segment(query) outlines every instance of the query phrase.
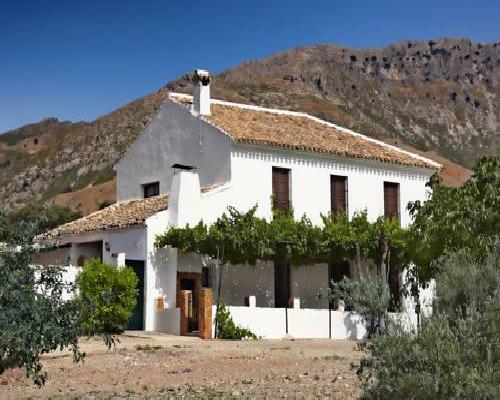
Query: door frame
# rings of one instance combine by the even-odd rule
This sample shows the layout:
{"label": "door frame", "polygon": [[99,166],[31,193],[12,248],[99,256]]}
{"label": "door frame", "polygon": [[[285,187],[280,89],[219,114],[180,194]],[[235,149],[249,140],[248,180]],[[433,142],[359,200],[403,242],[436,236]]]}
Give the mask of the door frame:
{"label": "door frame", "polygon": [[[143,281],[142,300],[142,304],[143,302],[142,309],[142,329],[139,330],[145,330],[146,322],[146,262],[145,260],[133,259],[126,259],[125,262],[125,266],[129,266],[128,267],[133,269],[133,266],[128,264],[128,263],[132,262],[142,263],[143,272],[142,283]],[[128,328],[128,322],[127,324],[127,330]],[[138,292],[138,297],[139,295],[139,290]],[[138,279],[140,279],[139,276]]]}
{"label": "door frame", "polygon": [[[201,308],[199,303],[199,299],[202,287],[202,276],[201,272],[183,272],[177,271],[176,288],[176,306],[177,308],[181,307],[180,301],[181,285],[181,279],[190,279],[195,281],[195,287],[193,297],[197,296],[198,307],[197,312],[198,332],[200,328],[201,314]],[[181,335],[190,334],[197,331],[189,331],[183,332],[184,329],[182,328],[183,324],[181,322]]]}

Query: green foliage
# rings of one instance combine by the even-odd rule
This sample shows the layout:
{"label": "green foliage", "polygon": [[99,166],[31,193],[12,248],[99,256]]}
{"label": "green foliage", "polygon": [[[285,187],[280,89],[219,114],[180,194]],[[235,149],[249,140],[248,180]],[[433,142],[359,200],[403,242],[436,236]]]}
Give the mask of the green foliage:
{"label": "green foliage", "polygon": [[124,330],[136,304],[138,278],[130,267],[118,268],[115,266],[102,263],[100,260],[95,259],[86,263],[83,270],[78,276],[77,281],[83,308],[83,328],[85,332],[106,333],[118,333]]}
{"label": "green foliage", "polygon": [[30,265],[35,251],[32,245],[33,235],[40,229],[35,219],[29,224],[20,224],[14,239],[10,239],[0,250],[0,374],[10,367],[24,367],[27,375],[32,377],[36,385],[44,385],[47,376],[40,361],[40,355],[59,349],[69,348],[72,352],[74,361],[80,361],[84,355],[78,350],[78,339],[80,316],[80,306],[78,301],[72,300],[63,301],[63,294],[73,292],[74,287],[63,282],[62,274],[63,270],[59,267],[51,266],[44,267],[40,266],[34,267]]}
{"label": "green foliage", "polygon": [[213,258],[219,258],[224,247],[225,260],[233,264],[246,263],[255,264],[256,260],[281,260],[285,258],[295,265],[313,264],[327,261],[334,257],[351,259],[355,257],[357,247],[361,248],[363,253],[377,262],[382,259],[380,240],[381,236],[387,236],[390,248],[394,255],[395,262],[402,263],[406,262],[404,248],[406,236],[405,230],[399,227],[399,221],[380,218],[374,224],[368,221],[366,212],[358,213],[349,221],[345,214],[322,216],[324,227],[315,226],[305,215],[297,221],[290,213],[278,214],[270,221],[256,216],[256,206],[244,213],[229,206],[228,210],[209,227],[202,221],[193,227],[188,226],[181,228],[171,227],[162,235],[156,237],[156,246],[173,246],[184,252],[192,252],[205,254]]}
{"label": "green foliage", "polygon": [[358,373],[364,382],[365,390],[362,399],[420,399],[424,400],[435,399],[492,399],[500,397],[500,350],[499,341],[500,319],[500,304],[498,299],[486,302],[486,312],[482,313],[470,309],[464,318],[456,320],[451,319],[445,314],[438,314],[423,320],[418,333],[410,332],[400,328],[387,335],[376,336],[368,346],[371,356],[362,360]]}
{"label": "green foliage", "polygon": [[432,316],[423,319],[418,331],[409,331],[401,326],[397,326],[381,335],[376,335],[367,346],[370,356],[362,360],[358,373],[365,386],[364,399],[439,399],[458,398],[491,399],[500,397],[500,298],[498,254],[486,254],[484,262],[479,263],[477,257],[462,251],[440,260],[439,264],[440,272],[437,278],[437,294],[436,307]]}
{"label": "green foliage", "polygon": [[500,289],[500,259],[498,254],[488,254],[483,262],[479,262],[475,257],[464,250],[462,250],[445,258],[438,263],[440,272],[436,281],[436,298],[434,304],[434,308],[439,311],[456,318],[461,317],[466,314],[466,310],[472,308],[483,313],[486,304]]}
{"label": "green foliage", "polygon": [[108,207],[113,204],[114,204],[114,202],[110,200],[101,200],[103,201],[98,201],[97,204],[99,210],[102,210]]}
{"label": "green foliage", "polygon": [[218,307],[216,315],[217,331],[217,337],[221,339],[230,339],[234,340],[249,339],[257,339],[257,336],[248,329],[237,326],[231,316],[228,306],[221,300]]}
{"label": "green foliage", "polygon": [[333,288],[331,296],[340,296],[344,301],[347,308],[356,312],[361,318],[367,326],[368,339],[387,328],[387,314],[391,300],[389,289],[383,278],[351,280],[345,277],[340,283],[333,283]]}
{"label": "green foliage", "polygon": [[500,245],[500,156],[480,157],[475,165],[473,177],[460,188],[449,188],[440,184],[437,175],[433,177],[429,184],[433,192],[430,200],[423,202],[417,201],[409,204],[408,208],[414,220],[410,233],[412,239],[408,241],[409,251],[416,266],[416,274],[422,282],[426,282],[438,272],[438,267],[435,261],[444,254],[464,249],[481,259],[489,252]]}
{"label": "green foliage", "polygon": [[72,211],[70,208],[56,205],[47,206],[31,203],[18,210],[10,213],[4,216],[3,224],[0,220],[1,231],[0,229],[0,240],[6,240],[10,238],[14,240],[16,239],[17,232],[24,229],[28,229],[35,235],[42,233],[48,230],[81,217],[81,213]]}

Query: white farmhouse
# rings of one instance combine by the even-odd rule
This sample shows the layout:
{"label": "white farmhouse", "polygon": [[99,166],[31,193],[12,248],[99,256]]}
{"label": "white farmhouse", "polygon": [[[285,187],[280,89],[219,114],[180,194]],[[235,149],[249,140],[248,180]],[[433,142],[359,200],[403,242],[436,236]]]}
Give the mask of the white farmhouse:
{"label": "white farmhouse", "polygon": [[[70,265],[81,268],[85,260],[97,257],[110,263],[131,265],[139,276],[140,286],[137,309],[129,325],[131,329],[187,334],[191,333],[206,337],[211,335],[212,304],[216,301],[218,269],[195,254],[181,254],[172,248],[154,248],[155,236],[164,232],[168,226],[182,226],[199,222],[211,223],[231,205],[243,212],[256,205],[259,217],[272,218],[272,200],[278,208],[292,206],[297,219],[305,214],[316,224],[321,224],[320,215],[335,210],[345,210],[350,217],[357,211],[367,210],[369,219],[373,220],[382,215],[398,216],[404,226],[411,221],[406,208],[407,202],[426,199],[428,193],[425,184],[440,165],[430,160],[303,113],[231,103],[210,98],[210,75],[198,69],[195,74],[195,88],[193,96],[171,93],[152,120],[115,168],[117,175],[117,203],[80,219],[61,226],[43,235],[44,240],[56,244],[61,259],[69,255]],[[255,266],[235,265],[224,270],[221,294],[230,307],[234,319],[264,337],[278,338],[288,334],[295,337],[363,337],[365,330],[350,313],[330,310],[327,299],[317,297],[340,267],[331,268],[326,264],[299,267],[277,266],[262,262]],[[345,264],[343,274],[354,274]]]}

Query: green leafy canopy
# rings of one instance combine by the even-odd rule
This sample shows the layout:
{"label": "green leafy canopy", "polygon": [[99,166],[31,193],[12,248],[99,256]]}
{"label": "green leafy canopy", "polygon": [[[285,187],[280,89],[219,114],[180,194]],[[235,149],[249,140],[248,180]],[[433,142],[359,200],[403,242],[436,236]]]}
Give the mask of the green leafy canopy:
{"label": "green leafy canopy", "polygon": [[80,303],[75,300],[64,300],[64,294],[73,292],[74,286],[63,281],[63,267],[55,266],[32,266],[31,261],[36,250],[32,245],[34,233],[38,231],[37,220],[19,226],[14,239],[7,241],[0,249],[0,374],[9,367],[24,367],[27,375],[32,377],[36,385],[44,384],[47,376],[40,361],[41,355],[60,349],[69,348],[73,355],[74,361],[80,361],[84,355],[79,351],[78,342],[80,319]]}
{"label": "green leafy canopy", "polygon": [[96,258],[87,262],[82,272],[78,275],[77,282],[79,290],[79,298],[82,303],[82,328],[87,333],[97,333],[102,334],[123,332],[136,304],[138,278],[133,270],[128,267],[118,268],[113,265],[106,264]]}
{"label": "green leafy canopy", "polygon": [[193,227],[169,227],[163,235],[156,236],[156,245],[160,247],[170,245],[184,252],[191,252],[205,254],[215,259],[220,257],[223,247],[225,260],[233,264],[254,264],[258,260],[287,260],[296,265],[312,264],[329,261],[333,254],[337,257],[354,259],[357,244],[367,256],[377,261],[381,258],[379,240],[385,235],[391,238],[390,242],[398,261],[404,262],[405,229],[401,228],[398,221],[380,218],[374,224],[368,221],[366,212],[356,213],[350,221],[344,213],[322,216],[323,227],[316,226],[305,216],[296,221],[291,214],[278,214],[270,221],[256,216],[257,206],[246,212],[241,212],[232,207],[212,224],[208,226],[202,221]]}
{"label": "green leafy canopy", "polygon": [[434,175],[429,183],[433,196],[426,202],[417,201],[409,204],[409,211],[414,220],[409,230],[412,240],[408,242],[409,249],[419,277],[421,281],[426,281],[435,276],[438,270],[438,266],[435,262],[440,256],[463,249],[476,256],[481,260],[490,252],[499,247],[500,221],[500,156],[480,157],[475,165],[472,178],[462,186],[457,188],[444,187]]}

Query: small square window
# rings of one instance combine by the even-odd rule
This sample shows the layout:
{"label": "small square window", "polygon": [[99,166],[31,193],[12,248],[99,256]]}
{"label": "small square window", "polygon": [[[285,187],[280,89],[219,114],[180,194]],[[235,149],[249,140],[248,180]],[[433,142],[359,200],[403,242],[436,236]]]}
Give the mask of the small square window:
{"label": "small square window", "polygon": [[144,198],[147,198],[159,195],[160,194],[159,187],[159,182],[152,182],[154,183],[144,184],[143,186],[144,194]]}

